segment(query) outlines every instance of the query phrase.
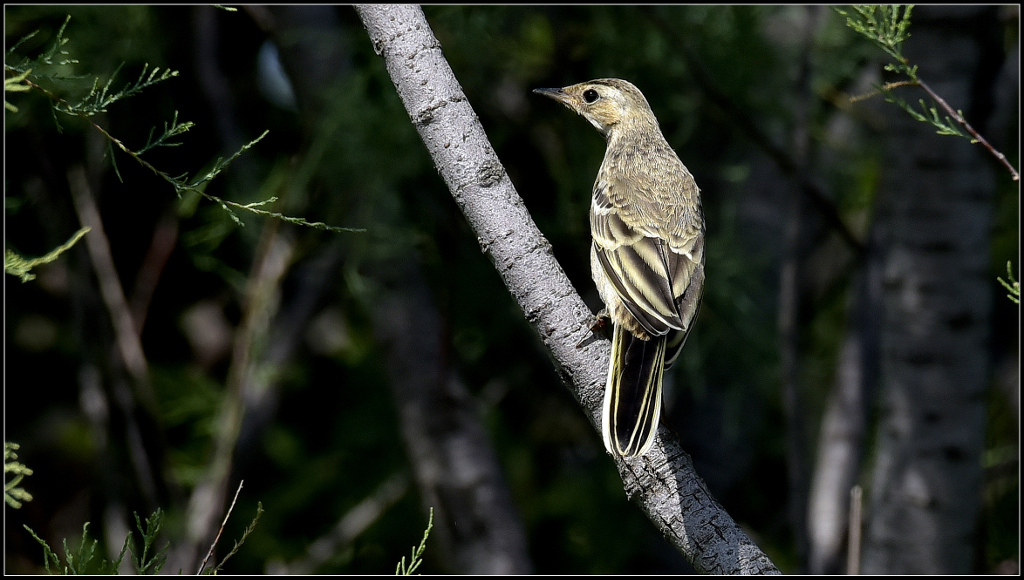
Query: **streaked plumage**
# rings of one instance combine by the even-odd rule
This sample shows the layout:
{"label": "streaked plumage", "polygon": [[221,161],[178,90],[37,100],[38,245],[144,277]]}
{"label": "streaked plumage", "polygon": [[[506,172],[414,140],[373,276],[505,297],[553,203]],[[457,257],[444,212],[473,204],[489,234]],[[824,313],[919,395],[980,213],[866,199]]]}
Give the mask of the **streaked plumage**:
{"label": "streaked plumage", "polygon": [[642,455],[650,448],[659,424],[663,373],[676,359],[698,313],[704,281],[704,222],[698,188],[693,178],[662,135],[658,122],[644,96],[635,86],[621,79],[598,79],[558,89],[535,89],[537,93],[553,98],[583,116],[604,135],[608,146],[594,186],[590,217],[593,240],[591,255],[592,275],[613,325],[613,347],[605,395],[602,428],[605,445],[609,453],[629,456]]}

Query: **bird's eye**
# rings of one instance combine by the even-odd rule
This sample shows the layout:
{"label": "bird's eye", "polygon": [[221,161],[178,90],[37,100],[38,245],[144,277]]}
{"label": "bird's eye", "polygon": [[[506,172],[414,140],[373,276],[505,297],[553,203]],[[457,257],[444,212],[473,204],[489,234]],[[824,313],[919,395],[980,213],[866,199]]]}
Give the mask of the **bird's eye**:
{"label": "bird's eye", "polygon": [[591,104],[597,101],[599,97],[598,92],[593,89],[589,89],[583,92],[583,97],[586,103]]}

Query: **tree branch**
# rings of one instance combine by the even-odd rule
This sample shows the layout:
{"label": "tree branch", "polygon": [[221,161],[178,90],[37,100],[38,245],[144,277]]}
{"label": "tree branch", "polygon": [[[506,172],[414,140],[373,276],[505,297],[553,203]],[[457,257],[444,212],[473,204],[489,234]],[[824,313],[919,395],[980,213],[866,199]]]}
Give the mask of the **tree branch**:
{"label": "tree branch", "polygon": [[923,81],[919,79],[915,83],[926,91],[933,100],[938,104],[971,135],[972,139],[985,147],[1010,173],[1014,181],[1019,181],[1019,174],[1011,164],[1003,153],[997,150],[965,120],[959,111],[954,111],[951,106],[928,85]]}
{"label": "tree branch", "polygon": [[[479,121],[448,64],[420,8],[407,5],[361,5],[356,7],[377,53],[381,55],[405,107],[441,175],[478,238],[482,251],[489,257],[553,359],[556,369],[597,428],[610,349],[607,340],[597,340],[577,349],[579,341],[590,336],[589,323],[593,317],[555,259],[550,246],[533,221],[492,148]],[[662,426],[652,451],[640,459],[615,459],[628,496],[640,506],[670,542],[680,550],[697,571],[708,573],[779,573],[776,567],[718,504],[694,470],[691,458],[681,449],[673,433]]]}

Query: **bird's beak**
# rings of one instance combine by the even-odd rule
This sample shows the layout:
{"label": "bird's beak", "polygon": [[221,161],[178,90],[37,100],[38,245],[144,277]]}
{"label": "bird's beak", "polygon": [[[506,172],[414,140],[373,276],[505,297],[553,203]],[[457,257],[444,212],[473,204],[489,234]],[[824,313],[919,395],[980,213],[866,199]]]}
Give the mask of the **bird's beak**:
{"label": "bird's beak", "polygon": [[546,96],[562,103],[567,106],[570,106],[570,97],[562,88],[538,88],[533,90],[534,93]]}

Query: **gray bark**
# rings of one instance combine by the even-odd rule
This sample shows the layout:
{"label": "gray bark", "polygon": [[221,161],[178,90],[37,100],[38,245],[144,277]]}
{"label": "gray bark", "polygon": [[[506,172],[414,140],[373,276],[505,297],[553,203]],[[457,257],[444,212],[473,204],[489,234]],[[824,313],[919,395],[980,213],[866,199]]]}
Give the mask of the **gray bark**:
{"label": "gray bark", "polygon": [[[608,341],[594,340],[579,348],[575,345],[591,336],[589,324],[593,317],[553,256],[551,248],[534,223],[490,145],[482,127],[446,60],[421,10],[415,6],[360,5],[356,8],[377,51],[381,55],[409,115],[453,196],[478,237],[481,248],[490,259],[550,354],[558,372],[597,429],[600,423],[599,417],[609,353]],[[652,451],[641,459],[616,460],[627,493],[698,571],[712,573],[778,573],[777,569],[712,497],[673,435],[663,427]]]}
{"label": "gray bark", "polygon": [[[881,349],[881,414],[862,564],[864,574],[956,574],[971,573],[982,482],[981,459],[985,429],[984,391],[989,377],[989,321],[994,280],[988,276],[989,238],[994,181],[991,168],[982,161],[983,150],[964,139],[936,135],[931,126],[915,121],[896,107],[886,108],[889,130],[886,170],[879,200],[879,225],[883,230],[883,305]],[[970,119],[971,77],[982,57],[969,22],[986,8],[966,7],[923,7],[913,13],[912,37],[904,46],[905,56],[919,67],[918,74],[954,108],[963,108]]]}

